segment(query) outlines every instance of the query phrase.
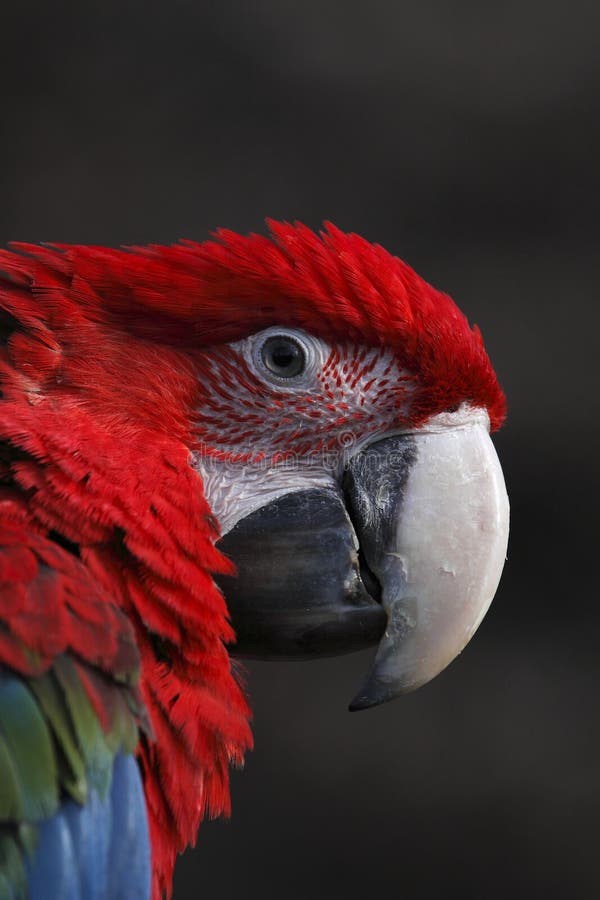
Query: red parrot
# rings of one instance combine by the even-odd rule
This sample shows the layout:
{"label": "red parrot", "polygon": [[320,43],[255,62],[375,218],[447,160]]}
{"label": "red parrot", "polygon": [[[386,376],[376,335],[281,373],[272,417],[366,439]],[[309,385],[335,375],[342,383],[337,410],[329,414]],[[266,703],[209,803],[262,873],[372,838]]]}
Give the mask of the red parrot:
{"label": "red parrot", "polygon": [[380,247],[328,224],[319,235],[300,224],[269,222],[269,237],[219,230],[212,241],[116,250],[99,247],[16,244],[0,254],[0,459],[0,896],[40,900],[97,900],[170,897],[175,856],[194,842],[202,817],[230,813],[228,773],[251,747],[250,712],[232,655],[268,657],[318,656],[377,645],[373,666],[349,707],[358,710],[390,699],[431,679],[461,651],[479,624],[496,590],[507,550],[508,504],[502,474],[489,434],[504,420],[505,400],[478,332],[449,298],[423,281],[409,266]]}

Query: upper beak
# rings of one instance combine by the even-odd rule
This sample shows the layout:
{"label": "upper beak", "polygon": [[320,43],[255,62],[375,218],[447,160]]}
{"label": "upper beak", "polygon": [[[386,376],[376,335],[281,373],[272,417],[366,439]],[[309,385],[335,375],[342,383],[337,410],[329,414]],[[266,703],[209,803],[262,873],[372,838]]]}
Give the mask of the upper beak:
{"label": "upper beak", "polygon": [[373,666],[349,708],[355,710],[375,705],[423,685],[441,671],[467,644],[491,603],[501,575],[507,549],[509,506],[501,468],[488,432],[486,414],[477,410],[421,431],[387,437],[359,451],[347,463],[340,488],[299,490],[275,500],[240,521],[220,542],[220,547],[238,566],[238,579],[221,578],[238,641],[237,651],[247,655],[273,657],[338,653],[380,641]]}
{"label": "upper beak", "polygon": [[[351,459],[347,476],[347,493],[354,511],[353,520],[361,523],[357,530],[369,566],[382,585],[382,604],[387,613],[387,625],[369,675],[351,704],[352,710],[372,706],[423,685],[448,665],[464,648],[479,625],[496,592],[506,555],[509,519],[509,504],[501,468],[487,429],[487,423],[476,416],[459,427],[420,432],[401,438],[384,439]],[[412,443],[413,455],[409,476],[395,498],[384,501],[398,439]]]}

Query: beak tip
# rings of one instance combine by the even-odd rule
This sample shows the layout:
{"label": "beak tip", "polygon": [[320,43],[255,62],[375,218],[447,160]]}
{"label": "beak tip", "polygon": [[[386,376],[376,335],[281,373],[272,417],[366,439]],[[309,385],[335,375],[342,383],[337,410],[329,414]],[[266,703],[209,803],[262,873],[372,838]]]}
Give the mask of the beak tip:
{"label": "beak tip", "polygon": [[385,703],[398,697],[402,691],[399,691],[396,685],[388,683],[377,678],[378,677],[367,679],[367,681],[357,693],[348,706],[348,711],[353,712],[368,709]]}
{"label": "beak tip", "polygon": [[348,712],[354,712],[363,710],[369,708],[372,704],[368,702],[364,702],[364,698],[357,696],[349,703],[348,708]]}

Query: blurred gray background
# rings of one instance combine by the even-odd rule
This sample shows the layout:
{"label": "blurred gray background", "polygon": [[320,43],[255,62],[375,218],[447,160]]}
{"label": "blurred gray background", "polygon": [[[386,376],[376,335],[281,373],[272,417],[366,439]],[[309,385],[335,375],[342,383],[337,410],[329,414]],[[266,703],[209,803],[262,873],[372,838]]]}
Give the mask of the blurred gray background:
{"label": "blurred gray background", "polygon": [[309,664],[251,664],[248,679],[255,716],[256,747],[243,773],[233,777],[233,819],[227,824],[204,823],[196,848],[178,862],[176,900],[201,897],[320,898],[589,898],[599,896],[600,793],[598,531],[598,306],[600,18],[598,3],[503,0],[494,4],[425,0],[419,3],[267,0],[260,2],[5,2],[1,11],[0,239],[120,244],[205,238],[215,226],[261,231],[265,216],[302,220],[316,228],[325,217],[386,246],[455,298],[481,329],[509,400],[509,420],[496,440],[510,490],[513,520],[509,560],[496,601],[471,646],[441,677],[420,692],[373,711],[350,715],[344,710],[369,662],[369,654]]}

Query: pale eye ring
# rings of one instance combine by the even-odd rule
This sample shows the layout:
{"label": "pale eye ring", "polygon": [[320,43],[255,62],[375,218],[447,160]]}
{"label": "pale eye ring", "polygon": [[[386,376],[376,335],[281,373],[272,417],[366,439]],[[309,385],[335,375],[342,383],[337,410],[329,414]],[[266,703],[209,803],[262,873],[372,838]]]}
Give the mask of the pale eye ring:
{"label": "pale eye ring", "polygon": [[291,379],[303,374],[307,365],[307,356],[306,351],[302,344],[292,336],[285,334],[272,334],[266,339],[261,348],[260,353],[261,361],[266,370],[277,378],[286,379]]}

